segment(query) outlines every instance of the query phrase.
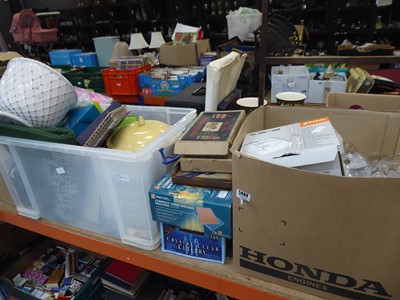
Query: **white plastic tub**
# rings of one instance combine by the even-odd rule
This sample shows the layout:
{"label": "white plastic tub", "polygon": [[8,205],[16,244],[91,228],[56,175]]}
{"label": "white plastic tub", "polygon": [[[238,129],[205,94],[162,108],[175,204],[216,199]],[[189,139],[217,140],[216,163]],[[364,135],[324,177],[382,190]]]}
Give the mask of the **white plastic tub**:
{"label": "white plastic tub", "polygon": [[171,143],[189,126],[196,116],[195,109],[183,108],[137,106],[128,106],[132,114],[141,115],[146,119],[160,120],[173,126],[141,151],[136,153],[104,148],[91,148],[0,136],[0,171],[10,191],[19,214],[36,219],[43,218],[106,235],[119,238],[123,243],[150,250],[154,249],[160,245],[159,224],[152,220],[148,197],[149,188],[167,171],[167,166],[163,165],[161,155],[158,150]]}

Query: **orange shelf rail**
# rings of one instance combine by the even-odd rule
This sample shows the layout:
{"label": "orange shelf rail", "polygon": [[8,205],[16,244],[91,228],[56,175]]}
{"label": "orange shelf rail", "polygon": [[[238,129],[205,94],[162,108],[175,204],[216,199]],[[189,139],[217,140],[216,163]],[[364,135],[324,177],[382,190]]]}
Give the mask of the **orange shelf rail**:
{"label": "orange shelf rail", "polygon": [[230,296],[242,300],[250,299],[283,300],[287,300],[287,298],[252,287],[223,277],[223,276],[214,274],[210,269],[210,273],[199,271],[184,265],[181,265],[162,258],[162,256],[156,257],[149,252],[143,253],[133,247],[115,244],[111,242],[104,241],[93,236],[79,233],[63,228],[63,226],[58,224],[51,224],[51,222],[44,220],[33,220],[16,214],[16,213],[0,210],[0,221],[8,223],[28,230],[82,248],[110,257],[137,265],[152,271],[184,281],[204,288]]}

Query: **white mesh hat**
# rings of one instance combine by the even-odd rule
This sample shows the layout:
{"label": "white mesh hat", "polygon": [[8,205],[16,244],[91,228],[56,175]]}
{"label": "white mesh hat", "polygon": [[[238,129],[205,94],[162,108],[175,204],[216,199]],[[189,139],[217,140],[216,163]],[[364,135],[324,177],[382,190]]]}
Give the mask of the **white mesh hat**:
{"label": "white mesh hat", "polygon": [[69,111],[75,107],[77,102],[77,95],[75,90],[71,83],[62,75],[48,66],[36,60],[25,58],[14,58],[8,62],[7,68],[0,81],[0,118],[1,120],[24,125],[31,127],[50,127],[57,126]]}

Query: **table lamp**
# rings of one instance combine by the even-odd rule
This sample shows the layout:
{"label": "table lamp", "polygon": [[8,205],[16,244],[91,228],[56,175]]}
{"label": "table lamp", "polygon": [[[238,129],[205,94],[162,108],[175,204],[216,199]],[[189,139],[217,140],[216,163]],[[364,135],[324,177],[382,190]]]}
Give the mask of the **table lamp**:
{"label": "table lamp", "polygon": [[111,67],[115,67],[116,61],[118,58],[122,57],[126,57],[133,56],[129,48],[129,45],[124,41],[119,41],[115,43],[113,47],[113,52],[111,57],[109,61],[109,63]]}
{"label": "table lamp", "polygon": [[149,47],[148,43],[145,40],[142,34],[143,33],[132,33],[131,36],[129,48],[131,50],[138,50],[139,54],[140,55],[141,55],[140,51],[141,49]]}
{"label": "table lamp", "polygon": [[151,32],[151,39],[149,47],[151,49],[158,49],[163,44],[165,44],[165,41],[162,35],[161,31],[156,31],[158,32]]}

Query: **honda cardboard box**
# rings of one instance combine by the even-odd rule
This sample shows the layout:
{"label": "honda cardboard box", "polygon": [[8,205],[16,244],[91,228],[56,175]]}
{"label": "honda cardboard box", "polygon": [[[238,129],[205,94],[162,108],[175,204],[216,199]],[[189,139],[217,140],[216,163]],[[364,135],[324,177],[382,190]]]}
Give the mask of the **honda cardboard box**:
{"label": "honda cardboard box", "polygon": [[358,151],[366,155],[378,152],[388,156],[400,152],[400,114],[394,113],[341,109],[298,107],[270,107],[258,108],[245,120],[233,145],[233,254],[234,268],[239,272],[284,286],[329,299],[400,299],[400,286],[398,282],[398,271],[400,267],[400,201],[400,178],[345,177],[323,174],[281,166],[255,159],[240,153],[242,141],[247,133],[327,116],[344,141],[351,142]]}
{"label": "honda cardboard box", "polygon": [[166,43],[160,46],[160,63],[162,64],[174,66],[182,66],[199,65],[199,60],[201,55],[205,53],[211,51],[210,42],[207,38],[203,40],[200,40],[195,43],[186,45],[173,45],[172,42]]}
{"label": "honda cardboard box", "polygon": [[400,111],[400,96],[396,95],[383,95],[369,94],[347,93],[328,93],[326,107],[350,109],[356,109],[378,111],[382,111],[395,112]]}

